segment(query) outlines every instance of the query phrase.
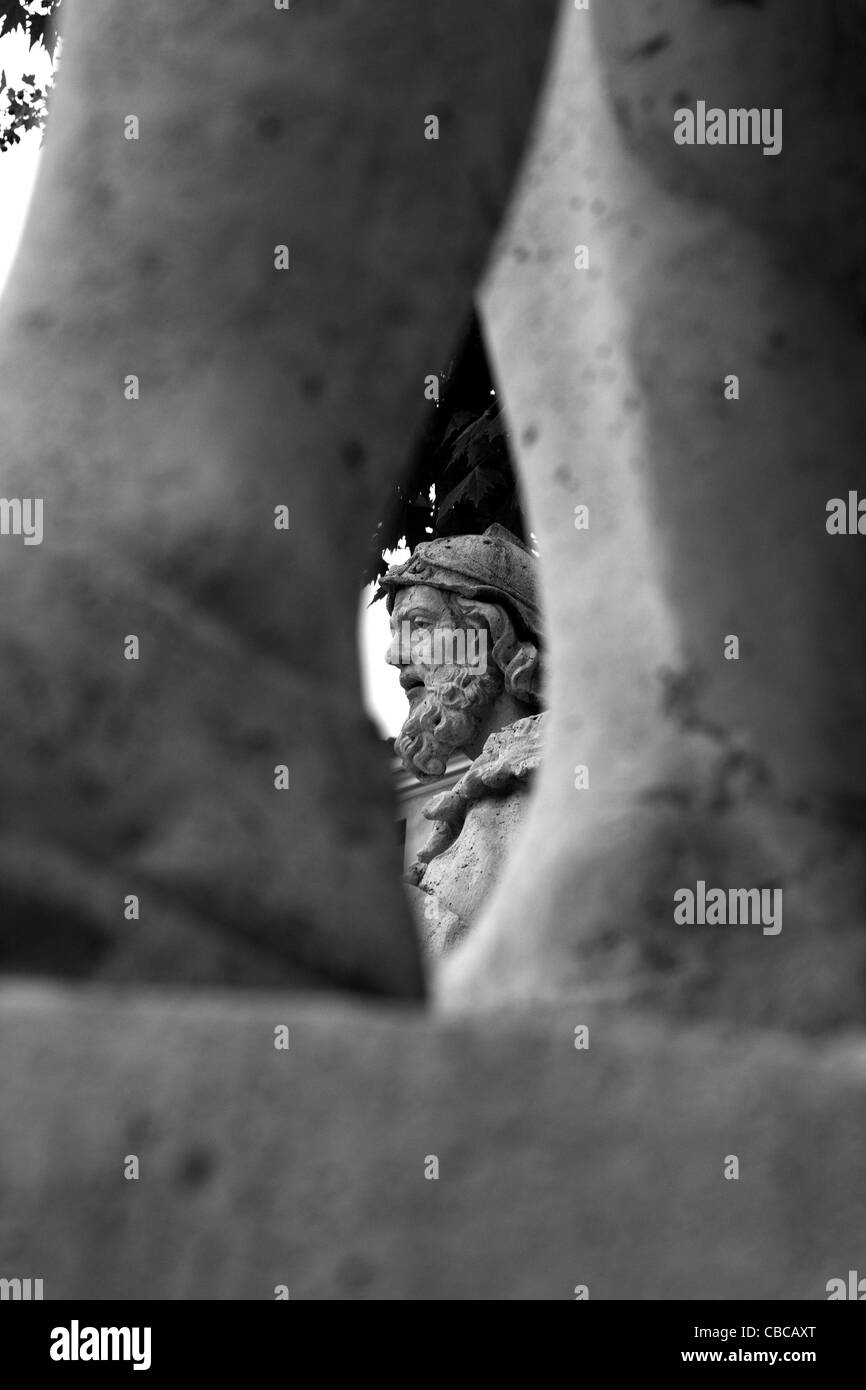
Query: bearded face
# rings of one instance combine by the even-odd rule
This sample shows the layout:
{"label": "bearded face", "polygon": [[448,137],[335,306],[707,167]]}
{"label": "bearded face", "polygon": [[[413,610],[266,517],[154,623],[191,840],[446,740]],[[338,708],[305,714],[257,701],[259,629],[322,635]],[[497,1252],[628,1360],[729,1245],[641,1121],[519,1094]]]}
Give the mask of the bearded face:
{"label": "bearded face", "polygon": [[[505,684],[500,669],[478,657],[486,655],[486,633],[468,633],[439,589],[420,585],[405,589],[396,596],[392,616],[392,642],[387,659],[401,670],[400,680],[411,707],[394,747],[406,768],[422,781],[443,776],[450,757],[473,746]],[[462,662],[454,662],[455,649],[465,658]]]}
{"label": "bearded face", "polygon": [[497,670],[476,676],[463,668],[445,666],[425,673],[423,685],[411,688],[419,693],[410,699],[410,711],[394,746],[405,767],[422,781],[442,776],[452,755],[468,748],[475,742],[502,687],[502,676]]}

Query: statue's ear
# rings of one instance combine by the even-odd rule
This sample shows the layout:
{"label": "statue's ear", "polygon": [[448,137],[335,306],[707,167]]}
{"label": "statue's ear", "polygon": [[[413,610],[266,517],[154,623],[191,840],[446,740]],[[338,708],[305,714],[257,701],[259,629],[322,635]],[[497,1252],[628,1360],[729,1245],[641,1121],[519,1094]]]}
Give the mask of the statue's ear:
{"label": "statue's ear", "polygon": [[512,694],[528,703],[541,702],[541,658],[538,646],[533,641],[522,641],[505,669],[506,689]]}

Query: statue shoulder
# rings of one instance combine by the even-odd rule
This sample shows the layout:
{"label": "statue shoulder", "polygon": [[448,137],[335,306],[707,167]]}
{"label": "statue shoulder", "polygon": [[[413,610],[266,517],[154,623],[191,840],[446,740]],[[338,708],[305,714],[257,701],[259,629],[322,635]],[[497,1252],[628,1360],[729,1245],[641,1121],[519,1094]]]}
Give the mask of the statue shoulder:
{"label": "statue shoulder", "polygon": [[495,768],[508,775],[511,780],[518,781],[528,778],[538,768],[542,756],[544,735],[549,718],[549,714],[545,711],[521,719],[490,735],[486,741],[479,756],[464,776],[464,780],[475,772],[484,779],[484,773]]}
{"label": "statue shoulder", "polygon": [[523,793],[541,762],[544,736],[548,715],[544,712],[516,721],[488,737],[480,753],[461,778],[447,791],[435,797],[424,807],[423,815],[435,824],[408,875],[410,883],[420,884],[427,865],[448,850],[461,833],[467,816],[474,805],[488,798],[502,799],[510,795]]}

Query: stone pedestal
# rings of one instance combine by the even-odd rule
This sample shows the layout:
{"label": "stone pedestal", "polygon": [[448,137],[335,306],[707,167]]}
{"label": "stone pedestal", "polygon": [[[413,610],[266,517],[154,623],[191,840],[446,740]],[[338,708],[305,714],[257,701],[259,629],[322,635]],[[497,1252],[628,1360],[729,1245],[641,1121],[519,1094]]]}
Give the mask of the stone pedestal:
{"label": "stone pedestal", "polygon": [[[43,1278],[45,1299],[274,1299],[277,1284],[287,1286],[291,1299],[573,1300],[580,1284],[596,1299],[825,1299],[827,1282],[863,1265],[866,1066],[860,1041],[826,1047],[724,1029],[686,1030],[623,1014],[589,998],[557,1010],[444,1023],[397,1007],[361,1008],[344,1002],[287,995],[111,998],[104,994],[6,990],[0,997],[0,1050],[15,1062],[0,1073],[0,1106],[6,1124],[0,1188],[0,1271]],[[274,1049],[274,1028],[289,1026],[289,1050]],[[725,1180],[726,1158],[739,1156],[740,1181]],[[589,1049],[574,1049],[578,1025],[589,1025]],[[124,1179],[125,1159],[139,1157],[139,1180]]]}

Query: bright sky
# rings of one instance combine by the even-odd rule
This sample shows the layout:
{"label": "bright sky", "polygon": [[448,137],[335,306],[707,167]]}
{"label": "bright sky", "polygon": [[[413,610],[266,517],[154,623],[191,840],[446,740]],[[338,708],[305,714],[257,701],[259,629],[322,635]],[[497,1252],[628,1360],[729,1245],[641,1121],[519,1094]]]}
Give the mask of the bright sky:
{"label": "bright sky", "polygon": [[[383,733],[395,737],[399,731],[408,711],[406,695],[400,686],[397,669],[385,662],[385,654],[389,644],[390,630],[385,601],[376,602],[371,609],[367,606],[375,591],[372,585],[363,593],[359,620],[359,647],[365,704]],[[389,563],[400,563],[409,557],[409,549],[387,552]]]}
{"label": "bright sky", "polygon": [[[367,608],[374,589],[370,588],[362,595],[359,613],[358,637],[364,695],[368,710],[384,735],[397,736],[408,705],[395,669],[384,660],[389,638],[388,615],[383,601]],[[23,136],[19,144],[0,154],[0,293],[6,283],[21,236],[39,164],[41,133],[31,132]],[[50,63],[40,46],[30,52],[24,34],[14,33],[0,40],[0,65],[5,71],[10,84],[17,85],[23,73],[36,73],[38,80],[46,78],[50,71]],[[395,552],[392,558],[396,562],[406,559],[409,552]]]}
{"label": "bright sky", "polygon": [[[0,155],[0,291],[5,284],[20,238],[38,168],[41,134],[33,131],[21,137],[21,142]],[[24,33],[16,31],[0,40],[0,66],[5,71],[9,85],[18,86],[23,73],[35,74],[38,80],[44,80],[51,74],[51,64],[41,45],[30,52]]]}

